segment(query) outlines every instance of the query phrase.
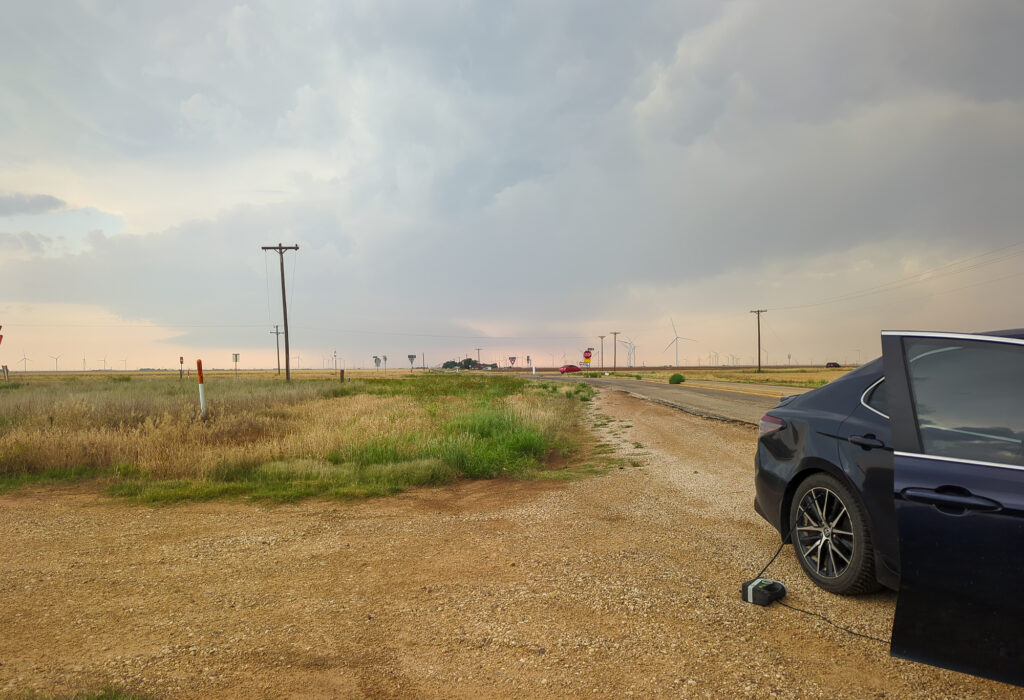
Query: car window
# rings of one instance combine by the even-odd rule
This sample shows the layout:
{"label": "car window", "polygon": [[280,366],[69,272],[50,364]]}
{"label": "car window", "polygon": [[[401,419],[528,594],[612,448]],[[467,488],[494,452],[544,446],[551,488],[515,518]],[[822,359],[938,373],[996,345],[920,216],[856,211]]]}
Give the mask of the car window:
{"label": "car window", "polygon": [[887,417],[889,416],[887,394],[884,377],[880,382],[876,384],[870,389],[864,399],[865,403],[871,408]]}
{"label": "car window", "polygon": [[952,345],[948,339],[906,338],[905,343],[909,378],[916,410],[922,447],[925,454],[1024,466],[1024,346],[961,340]]}

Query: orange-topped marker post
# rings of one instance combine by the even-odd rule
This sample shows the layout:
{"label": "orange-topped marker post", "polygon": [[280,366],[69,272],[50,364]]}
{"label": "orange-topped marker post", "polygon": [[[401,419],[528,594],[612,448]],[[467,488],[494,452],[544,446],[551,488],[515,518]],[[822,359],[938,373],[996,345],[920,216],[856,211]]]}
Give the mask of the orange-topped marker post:
{"label": "orange-topped marker post", "polygon": [[204,378],[201,359],[197,359],[197,372],[199,392],[200,402],[201,414],[204,419],[207,417],[207,410],[205,398],[204,383]]}

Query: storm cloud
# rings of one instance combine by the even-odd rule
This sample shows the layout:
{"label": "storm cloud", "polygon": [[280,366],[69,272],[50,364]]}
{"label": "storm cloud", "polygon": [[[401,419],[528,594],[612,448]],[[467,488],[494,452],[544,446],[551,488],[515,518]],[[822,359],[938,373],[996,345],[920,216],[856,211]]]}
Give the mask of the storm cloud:
{"label": "storm cloud", "polygon": [[[61,253],[0,260],[0,302],[53,304],[75,299],[124,317],[172,325],[198,315],[213,325],[273,323],[275,267],[260,245],[298,243],[295,319],[313,336],[322,328],[432,335],[588,336],[622,323],[661,328],[672,313],[734,343],[753,304],[783,307],[887,282],[913,271],[1015,244],[1024,212],[1024,77],[1024,8],[1015,2],[974,3],[914,1],[880,7],[853,2],[427,3],[186,3],[170,7],[105,3],[16,5],[0,37],[0,190],[45,191],[55,195],[0,195],[0,231],[7,216],[38,214],[37,235],[51,235],[45,218],[71,205],[106,217],[102,234],[83,219],[78,242]],[[865,308],[859,329],[837,342],[853,347],[872,343],[879,327],[900,320]],[[976,323],[978,298],[970,296],[919,322]],[[239,342],[238,332],[225,329],[188,342]],[[1018,326],[1007,306],[990,322]],[[796,344],[819,343],[817,321]],[[827,263],[827,284],[804,273]],[[1019,278],[1000,290],[1020,290]]]}
{"label": "storm cloud", "polygon": [[0,217],[25,214],[30,215],[43,213],[61,208],[65,205],[64,201],[50,195],[40,194],[5,193],[0,191]]}

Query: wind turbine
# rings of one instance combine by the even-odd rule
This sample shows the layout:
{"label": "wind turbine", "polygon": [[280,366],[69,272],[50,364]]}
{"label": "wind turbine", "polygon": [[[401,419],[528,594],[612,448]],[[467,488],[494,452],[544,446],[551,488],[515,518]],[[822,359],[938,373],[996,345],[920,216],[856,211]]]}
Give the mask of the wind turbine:
{"label": "wind turbine", "polygon": [[23,356],[21,361],[23,362],[23,371],[27,371],[27,362],[31,360],[30,359],[29,357],[28,359],[23,350]]}
{"label": "wind turbine", "polygon": [[61,356],[62,355],[57,355],[59,356],[49,356],[50,358],[55,360],[55,371],[58,371],[58,362]]}
{"label": "wind turbine", "polygon": [[627,367],[633,367],[635,358],[636,345],[631,339],[627,338],[627,339],[618,341],[626,346],[627,350]]}
{"label": "wind turbine", "polygon": [[674,336],[673,340],[667,345],[663,352],[674,344],[675,344],[675,366],[679,368],[678,345],[678,340],[685,340],[693,342],[697,342],[693,339],[687,338],[679,336],[673,321],[670,316],[670,320]]}

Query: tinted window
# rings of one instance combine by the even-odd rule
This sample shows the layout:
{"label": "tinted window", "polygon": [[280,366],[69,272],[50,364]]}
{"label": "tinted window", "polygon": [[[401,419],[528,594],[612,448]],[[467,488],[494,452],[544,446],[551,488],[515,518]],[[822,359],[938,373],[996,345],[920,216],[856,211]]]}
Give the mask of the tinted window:
{"label": "tinted window", "polygon": [[886,385],[884,379],[872,389],[866,398],[866,404],[873,409],[887,416],[889,415],[888,408]]}
{"label": "tinted window", "polygon": [[923,449],[927,454],[1024,466],[1024,346],[993,342],[907,338],[904,342],[909,365],[909,376]]}

